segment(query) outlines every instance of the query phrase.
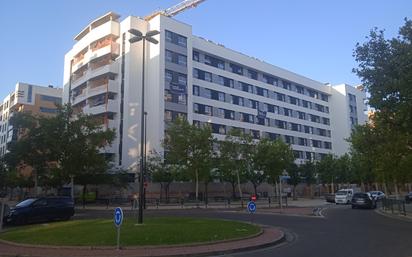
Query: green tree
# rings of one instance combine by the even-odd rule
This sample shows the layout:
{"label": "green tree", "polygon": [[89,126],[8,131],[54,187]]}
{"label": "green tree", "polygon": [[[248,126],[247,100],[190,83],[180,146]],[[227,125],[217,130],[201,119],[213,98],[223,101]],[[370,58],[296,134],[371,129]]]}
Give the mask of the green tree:
{"label": "green tree", "polygon": [[264,171],[270,183],[275,184],[279,180],[279,176],[291,166],[294,160],[294,156],[291,147],[283,142],[284,141],[276,140],[274,141],[266,139],[262,139],[256,146],[256,152],[254,161],[257,169]]}
{"label": "green tree", "polygon": [[186,120],[178,119],[169,125],[166,131],[166,136],[163,143],[166,153],[166,161],[171,164],[179,165],[195,182],[195,196],[198,201],[199,199],[199,181],[207,178],[211,170],[211,161],[213,157],[213,145],[214,139],[211,132],[211,128],[208,126],[197,127],[194,125],[190,125]]}
{"label": "green tree", "polygon": [[290,178],[288,181],[289,184],[293,186],[293,191],[292,189],[293,196],[293,200],[295,200],[297,199],[296,192],[296,187],[301,181],[301,168],[297,165],[294,163],[292,163],[290,167],[287,170],[287,172],[290,177]]}
{"label": "green tree", "polygon": [[334,193],[335,189],[334,183],[335,185],[337,177],[336,171],[337,167],[337,158],[331,154],[329,154],[316,163],[316,170],[318,174],[320,181],[324,184],[329,184],[330,186],[330,193]]}
{"label": "green tree", "polygon": [[314,197],[313,190],[313,184],[315,184],[317,175],[316,174],[316,165],[313,161],[309,160],[302,164],[300,168],[301,170],[301,174],[304,179],[305,183],[306,183],[310,190],[310,197],[312,198]]}
{"label": "green tree", "polygon": [[[362,136],[368,137],[363,142],[379,140],[379,144],[370,145],[370,152],[375,153],[373,164],[365,166],[364,156],[359,144],[354,147],[355,152],[362,163],[361,167],[367,167],[371,169],[378,179],[384,183],[392,181],[397,192],[397,183],[412,182],[410,166],[412,155],[412,92],[410,88],[412,81],[412,71],[411,67],[412,59],[412,21],[405,18],[405,24],[400,28],[398,37],[390,39],[385,39],[384,32],[375,28],[370,33],[367,42],[357,45],[354,54],[359,67],[353,70],[362,80],[364,87],[370,93],[369,103],[375,111],[372,119],[373,125],[369,128],[365,128],[371,133],[366,133]],[[350,142],[361,141],[362,133],[357,133]]]}
{"label": "green tree", "polygon": [[219,168],[221,172],[222,176],[225,181],[230,183],[232,187],[232,197],[236,199],[236,194],[235,190],[236,184],[238,187],[239,195],[242,199],[242,194],[241,185],[246,179],[248,171],[251,169],[251,165],[250,150],[252,139],[250,135],[245,134],[241,131],[237,129],[231,129],[228,133],[224,141],[221,141],[219,145],[219,154],[220,164]]}

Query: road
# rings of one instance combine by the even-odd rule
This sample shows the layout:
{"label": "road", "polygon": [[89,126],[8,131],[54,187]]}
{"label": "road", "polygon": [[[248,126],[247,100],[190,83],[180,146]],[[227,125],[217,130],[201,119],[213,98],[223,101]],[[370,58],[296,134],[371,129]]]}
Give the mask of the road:
{"label": "road", "polygon": [[[268,257],[297,257],[301,256],[332,257],[403,257],[412,256],[412,223],[383,216],[371,210],[353,210],[348,206],[339,206],[329,205],[329,209],[323,210],[324,218],[316,217],[307,217],[285,216],[269,214],[257,214],[253,215],[253,221],[260,224],[283,228],[287,235],[287,242],[274,247],[255,251],[235,254],[227,256],[247,257],[251,256]],[[173,215],[206,217],[250,221],[250,215],[245,213],[227,212],[212,210],[182,210],[168,211],[146,212],[146,216]],[[87,218],[90,214],[104,217],[111,214],[107,212],[84,213],[80,212],[76,218]],[[135,215],[126,211],[126,216]]]}

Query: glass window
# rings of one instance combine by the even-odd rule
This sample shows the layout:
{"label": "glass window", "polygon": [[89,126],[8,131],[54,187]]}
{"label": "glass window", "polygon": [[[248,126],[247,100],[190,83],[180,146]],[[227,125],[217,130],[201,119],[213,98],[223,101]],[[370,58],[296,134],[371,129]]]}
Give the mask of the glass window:
{"label": "glass window", "polygon": [[199,52],[195,51],[193,51],[193,60],[195,61],[199,61],[200,57],[199,59]]}
{"label": "glass window", "polygon": [[177,61],[179,65],[186,66],[187,66],[187,57],[183,55],[180,55],[179,53],[178,57],[178,61]]}
{"label": "glass window", "polygon": [[166,51],[166,61],[171,62],[173,62],[173,53],[171,51],[167,50]]}
{"label": "glass window", "polygon": [[198,96],[199,96],[199,86],[195,86],[194,84],[193,89],[193,95]]}

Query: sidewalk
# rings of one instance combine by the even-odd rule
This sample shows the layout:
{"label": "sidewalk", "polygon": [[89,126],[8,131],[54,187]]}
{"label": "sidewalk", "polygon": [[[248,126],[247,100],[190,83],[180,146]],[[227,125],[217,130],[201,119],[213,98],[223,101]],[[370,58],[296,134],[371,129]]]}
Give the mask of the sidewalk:
{"label": "sidewalk", "polygon": [[280,230],[272,227],[262,227],[263,232],[257,236],[245,239],[235,240],[213,243],[185,245],[171,246],[157,246],[135,247],[125,247],[118,251],[112,247],[60,247],[34,246],[15,244],[10,243],[0,240],[0,256],[21,256],[44,257],[76,257],[85,256],[89,257],[96,256],[110,257],[115,256],[182,256],[220,255],[227,254],[236,252],[252,250],[275,245],[285,241],[284,233]]}

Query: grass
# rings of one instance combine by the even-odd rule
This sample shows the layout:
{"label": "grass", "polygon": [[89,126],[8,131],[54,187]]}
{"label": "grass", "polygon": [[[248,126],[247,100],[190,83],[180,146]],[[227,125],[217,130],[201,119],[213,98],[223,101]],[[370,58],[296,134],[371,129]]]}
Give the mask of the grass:
{"label": "grass", "polygon": [[[137,225],[136,219],[125,219],[122,223],[120,241],[123,246],[163,245],[184,244],[215,241],[240,238],[256,234],[260,231],[260,227],[253,225],[239,222],[222,220],[173,217],[163,217],[159,218],[146,218],[143,225]],[[79,220],[26,226],[14,228],[6,231],[0,234],[0,239],[27,244],[74,246],[112,246],[116,245],[116,230],[112,220],[100,219],[92,220]]]}

